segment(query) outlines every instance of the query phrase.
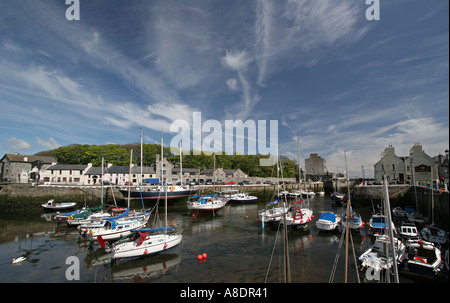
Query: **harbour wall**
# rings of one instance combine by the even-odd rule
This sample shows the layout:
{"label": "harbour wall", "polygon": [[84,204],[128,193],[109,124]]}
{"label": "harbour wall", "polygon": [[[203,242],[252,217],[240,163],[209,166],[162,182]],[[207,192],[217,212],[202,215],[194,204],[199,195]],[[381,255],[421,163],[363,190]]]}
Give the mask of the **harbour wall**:
{"label": "harbour wall", "polygon": [[[415,208],[420,214],[424,216],[428,223],[432,223],[432,211],[433,207],[432,198],[432,189],[417,186],[403,185],[389,185],[388,189],[389,193],[391,209],[396,207],[400,207],[403,209],[407,206]],[[372,207],[373,204],[381,204],[384,198],[384,191],[382,185],[371,185],[369,186],[354,186],[352,192],[352,204],[354,205]],[[445,192],[441,193],[435,190],[433,193],[434,205],[434,222],[444,230],[449,231],[449,219],[450,215],[449,204],[449,192]]]}

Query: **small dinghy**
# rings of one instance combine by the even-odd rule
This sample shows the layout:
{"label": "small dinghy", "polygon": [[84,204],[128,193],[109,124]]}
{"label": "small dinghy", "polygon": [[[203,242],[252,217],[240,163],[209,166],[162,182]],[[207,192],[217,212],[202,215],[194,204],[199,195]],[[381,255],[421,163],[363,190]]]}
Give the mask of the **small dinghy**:
{"label": "small dinghy", "polygon": [[44,209],[51,210],[62,210],[74,208],[76,206],[76,202],[57,203],[55,203],[54,199],[50,199],[46,204],[41,204],[41,205]]}

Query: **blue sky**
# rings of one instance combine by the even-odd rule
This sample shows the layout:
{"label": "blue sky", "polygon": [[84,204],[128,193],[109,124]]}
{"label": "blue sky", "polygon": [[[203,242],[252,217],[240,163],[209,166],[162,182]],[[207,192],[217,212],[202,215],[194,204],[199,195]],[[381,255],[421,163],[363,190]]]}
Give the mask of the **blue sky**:
{"label": "blue sky", "polygon": [[67,21],[65,13],[69,7],[64,0],[1,0],[0,8],[0,154],[16,152],[30,154],[71,144],[138,143],[142,127],[146,144],[159,142],[162,128],[167,143],[176,134],[168,132],[172,121],[181,119],[192,122],[192,112],[201,112],[202,120],[214,119],[223,124],[225,120],[278,120],[278,140],[280,153],[297,160],[297,138],[300,139],[302,163],[313,152],[326,159],[329,171],[344,170],[345,150],[351,176],[361,175],[361,165],[365,168],[366,176],[373,176],[373,166],[380,158],[381,152],[391,143],[399,156],[407,155],[414,142],[421,142],[426,152],[433,157],[449,148],[449,2],[445,0],[418,1],[412,0],[380,1],[380,21],[368,21],[365,15],[368,6],[364,0],[288,0],[169,1],[80,0],[80,21]]}

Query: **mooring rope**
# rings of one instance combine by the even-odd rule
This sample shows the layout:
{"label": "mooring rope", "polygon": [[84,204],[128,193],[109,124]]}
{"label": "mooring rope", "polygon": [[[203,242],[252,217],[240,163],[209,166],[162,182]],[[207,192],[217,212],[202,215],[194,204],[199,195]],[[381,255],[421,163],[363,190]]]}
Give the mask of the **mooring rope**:
{"label": "mooring rope", "polygon": [[336,271],[337,265],[339,258],[340,253],[342,245],[343,245],[343,241],[345,233],[345,229],[343,229],[341,235],[340,241],[338,247],[337,253],[336,254],[334,263],[332,269],[329,281],[329,283],[331,283],[333,282]]}
{"label": "mooring rope", "polygon": [[280,228],[281,223],[280,225],[279,223],[275,239],[273,248],[268,267],[266,274],[266,276],[264,282],[265,284],[267,281],[267,280],[271,265],[275,249]]}

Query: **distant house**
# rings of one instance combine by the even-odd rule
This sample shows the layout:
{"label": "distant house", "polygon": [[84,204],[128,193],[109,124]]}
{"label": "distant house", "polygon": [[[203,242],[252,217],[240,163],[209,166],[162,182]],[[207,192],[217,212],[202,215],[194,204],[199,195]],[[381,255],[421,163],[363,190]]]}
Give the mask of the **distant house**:
{"label": "distant house", "polygon": [[212,180],[215,174],[215,176],[216,180],[220,180],[224,182],[237,181],[241,181],[248,177],[242,170],[238,169],[229,169],[217,168],[214,175],[214,170],[212,169],[206,169],[200,172],[200,176],[207,179],[211,179]]}
{"label": "distant house", "polygon": [[182,179],[180,175],[181,174],[181,170],[178,166],[178,168],[173,168],[172,171],[172,182],[178,182],[182,180],[183,184],[188,184],[189,182],[198,181],[197,179],[200,177],[199,174],[199,170],[194,168],[182,168]]}
{"label": "distant house", "polygon": [[16,153],[12,154],[5,154],[1,160],[0,169],[0,180],[3,182],[22,183],[35,182],[42,180],[41,175],[41,171],[52,165],[56,163],[56,159],[52,157],[37,156],[23,155]]}
{"label": "distant house", "polygon": [[407,183],[411,184],[414,182],[417,184],[430,183],[432,179],[437,181],[438,177],[438,168],[435,160],[424,152],[421,143],[414,143],[413,147],[410,150],[410,156],[396,157],[394,147],[391,145],[385,149],[381,155],[381,159],[374,165],[375,179],[376,182],[382,182],[383,178],[383,174],[387,176],[388,181],[396,183]]}
{"label": "distant house", "polygon": [[[140,176],[141,172],[141,168],[136,166],[132,165],[131,170],[131,177],[130,174],[130,166],[115,166],[109,163],[103,170],[103,181],[116,185],[122,186],[130,182],[135,185],[139,184],[142,181]],[[102,171],[101,167],[91,167],[85,174],[85,185],[99,185],[102,180]],[[142,166],[142,179],[152,178],[156,178],[154,167]]]}
{"label": "distant house", "polygon": [[45,183],[53,184],[76,185],[84,185],[84,177],[87,170],[93,166],[90,162],[89,164],[85,165],[59,164],[55,164],[48,167],[41,173],[41,181]]}

